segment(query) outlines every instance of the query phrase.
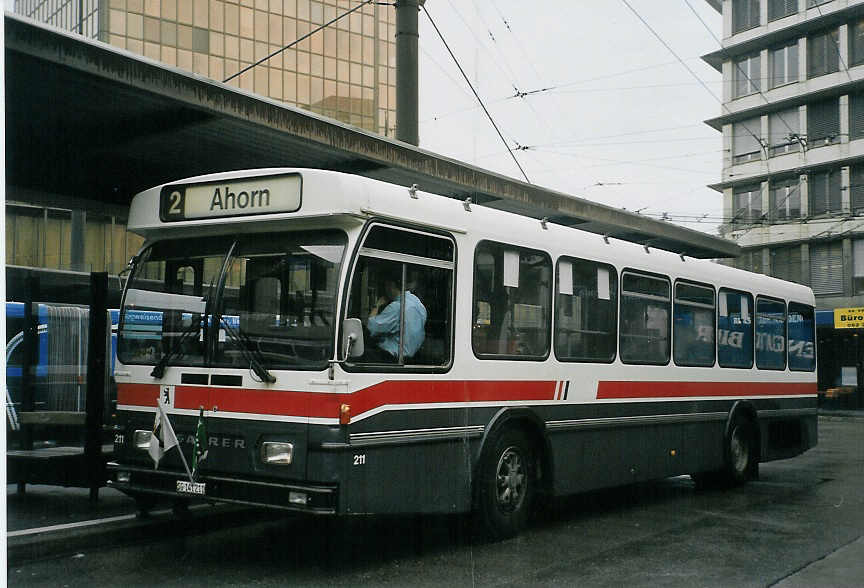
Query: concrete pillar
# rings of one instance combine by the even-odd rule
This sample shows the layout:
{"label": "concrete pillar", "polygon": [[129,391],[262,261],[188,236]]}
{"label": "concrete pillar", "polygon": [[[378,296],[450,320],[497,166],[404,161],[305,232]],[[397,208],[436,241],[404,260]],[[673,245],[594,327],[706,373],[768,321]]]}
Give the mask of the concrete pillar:
{"label": "concrete pillar", "polygon": [[848,143],[850,139],[849,127],[849,95],[841,95],[839,98],[839,121],[840,143]]}
{"label": "concrete pillar", "polygon": [[724,83],[722,85],[722,101],[724,105],[728,104],[733,98],[733,91],[735,82],[734,69],[734,64],[732,60],[727,60],[723,62],[721,67],[722,71],[722,78]]}
{"label": "concrete pillar", "polygon": [[[799,54],[798,56],[799,72],[798,80],[801,81],[807,80],[807,40],[806,36],[798,38],[798,46]],[[806,127],[802,127],[802,133],[806,132]]]}
{"label": "concrete pillar", "polygon": [[809,216],[809,198],[808,177],[806,173],[799,176],[799,184],[801,208],[801,215],[803,219]]}
{"label": "concrete pillar", "polygon": [[809,286],[810,284],[810,268],[809,245],[807,242],[801,244],[801,271],[802,283]]}
{"label": "concrete pillar", "polygon": [[77,271],[86,271],[85,262],[85,242],[86,220],[86,211],[82,210],[72,210],[71,215],[70,246],[70,257],[71,269]]}
{"label": "concrete pillar", "polygon": [[841,180],[841,211],[846,212],[851,211],[851,190],[850,169],[847,165],[840,168]]}
{"label": "concrete pillar", "polygon": [[395,5],[396,13],[396,120],[396,139],[414,145],[419,145],[419,128],[418,47],[418,15],[420,0],[397,0]]}
{"label": "concrete pillar", "polygon": [[848,48],[849,48],[848,39],[848,27],[845,23],[838,27],[838,40],[839,66],[841,69],[847,67],[850,62]]}
{"label": "concrete pillar", "polygon": [[768,180],[761,182],[761,206],[763,222],[767,224],[770,220],[770,214],[767,214],[771,211],[770,194],[770,182]]}
{"label": "concrete pillar", "polygon": [[851,297],[854,295],[853,284],[853,274],[854,270],[853,257],[853,248],[852,239],[847,237],[842,240],[843,275],[844,276],[843,291],[843,295],[846,297]]}

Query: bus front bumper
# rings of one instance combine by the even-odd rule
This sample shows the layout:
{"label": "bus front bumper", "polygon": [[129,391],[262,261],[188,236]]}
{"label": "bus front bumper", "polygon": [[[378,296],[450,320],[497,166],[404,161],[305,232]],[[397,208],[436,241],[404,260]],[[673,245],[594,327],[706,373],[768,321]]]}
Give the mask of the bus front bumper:
{"label": "bus front bumper", "polygon": [[332,485],[286,483],[282,481],[245,479],[216,474],[199,476],[193,483],[183,471],[159,470],[111,462],[107,464],[108,476],[107,485],[131,495],[158,495],[176,498],[197,498],[207,500],[305,512],[315,514],[335,514],[337,509],[338,486]]}

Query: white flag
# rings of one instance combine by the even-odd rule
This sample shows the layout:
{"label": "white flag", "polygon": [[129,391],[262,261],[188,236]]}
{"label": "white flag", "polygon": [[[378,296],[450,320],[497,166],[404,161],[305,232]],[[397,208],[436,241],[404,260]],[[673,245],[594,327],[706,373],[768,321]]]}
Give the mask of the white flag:
{"label": "white flag", "polygon": [[178,441],[172,426],[164,409],[161,398],[157,400],[157,410],[155,416],[154,425],[149,447],[149,453],[155,463],[154,469],[158,468],[159,461],[171,448],[178,445]]}

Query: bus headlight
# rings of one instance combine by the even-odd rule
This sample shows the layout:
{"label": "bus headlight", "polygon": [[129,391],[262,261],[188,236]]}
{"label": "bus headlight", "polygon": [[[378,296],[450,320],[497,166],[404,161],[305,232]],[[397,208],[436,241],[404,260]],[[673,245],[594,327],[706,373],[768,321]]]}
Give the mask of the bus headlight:
{"label": "bus headlight", "polygon": [[135,448],[142,450],[148,450],[152,436],[152,431],[148,430],[135,430],[133,436],[133,444]]}
{"label": "bus headlight", "polygon": [[275,465],[288,465],[292,463],[293,455],[293,444],[285,442],[263,442],[261,449],[261,458],[263,463]]}

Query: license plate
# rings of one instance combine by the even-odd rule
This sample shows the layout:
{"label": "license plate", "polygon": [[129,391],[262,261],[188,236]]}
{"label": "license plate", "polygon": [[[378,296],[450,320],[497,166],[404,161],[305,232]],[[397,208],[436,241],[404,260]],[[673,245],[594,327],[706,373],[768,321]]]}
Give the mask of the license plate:
{"label": "license plate", "polygon": [[176,490],[178,493],[198,495],[205,495],[205,482],[189,482],[191,481],[178,480],[176,483]]}

